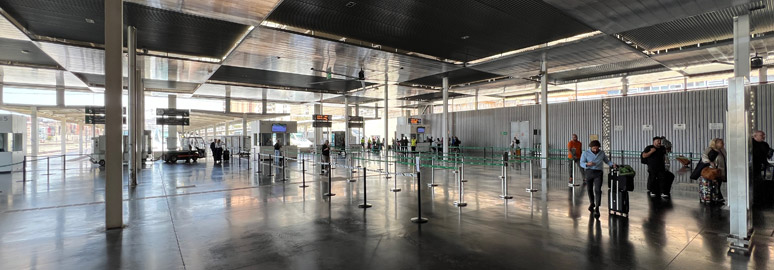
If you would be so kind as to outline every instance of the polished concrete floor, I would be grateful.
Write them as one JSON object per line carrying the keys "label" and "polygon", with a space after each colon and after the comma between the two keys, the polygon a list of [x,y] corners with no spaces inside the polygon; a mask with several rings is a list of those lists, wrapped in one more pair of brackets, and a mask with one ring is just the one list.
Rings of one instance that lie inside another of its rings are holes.
{"label": "polished concrete floor", "polygon": [[[501,200],[500,167],[466,166],[465,200],[468,207],[458,208],[453,205],[460,193],[452,173],[442,170],[435,171],[436,188],[427,187],[431,170],[423,169],[420,189],[423,215],[430,221],[420,226],[409,221],[417,215],[417,191],[415,178],[404,176],[388,179],[374,172],[367,174],[367,199],[374,207],[365,210],[357,207],[363,200],[362,173],[356,182],[348,183],[349,169],[335,168],[331,189],[336,196],[329,198],[322,195],[329,189],[327,178],[320,178],[318,168],[310,168],[306,175],[307,189],[298,188],[302,180],[299,163],[290,163],[286,183],[280,175],[268,176],[266,166],[260,174],[246,161],[214,165],[210,162],[195,164],[150,164],[142,172],[139,186],[124,188],[124,229],[104,231],[104,172],[84,159],[72,158],[63,170],[60,161],[53,161],[48,172],[45,162],[29,167],[28,182],[22,182],[21,173],[0,175],[0,269],[448,269],[774,269],[774,209],[761,209],[754,212],[755,229],[754,250],[750,256],[727,255],[728,207],[703,206],[698,201],[697,184],[687,179],[686,170],[674,170],[678,176],[671,200],[649,199],[644,193],[645,172],[638,166],[637,188],[631,195],[631,216],[627,219],[608,215],[603,207],[601,219],[595,220],[586,209],[588,200],[584,186],[567,188],[566,163],[551,163],[549,174],[535,170],[535,193],[524,192],[529,183],[528,169],[509,168],[509,185],[513,200]],[[397,171],[412,171],[409,165],[397,165]],[[402,192],[390,192],[395,180]],[[366,163],[368,169],[379,169],[378,163]]]}

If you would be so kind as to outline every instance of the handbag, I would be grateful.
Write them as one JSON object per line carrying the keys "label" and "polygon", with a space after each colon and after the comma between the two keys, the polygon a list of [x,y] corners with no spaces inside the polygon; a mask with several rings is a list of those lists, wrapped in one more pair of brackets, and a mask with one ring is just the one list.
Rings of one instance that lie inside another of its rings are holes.
{"label": "handbag", "polygon": [[720,170],[716,168],[708,167],[701,170],[701,177],[708,180],[714,181],[718,181],[721,177],[722,176]]}

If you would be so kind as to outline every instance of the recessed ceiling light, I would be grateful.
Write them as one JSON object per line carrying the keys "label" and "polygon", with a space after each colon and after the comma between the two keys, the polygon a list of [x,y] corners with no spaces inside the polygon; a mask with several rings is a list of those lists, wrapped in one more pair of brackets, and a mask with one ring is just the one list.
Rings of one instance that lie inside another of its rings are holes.
{"label": "recessed ceiling light", "polygon": [[25,54],[29,54],[30,52],[31,51],[24,49],[26,50],[21,50],[21,53]]}
{"label": "recessed ceiling light", "polygon": [[90,24],[94,24],[95,22],[94,20],[89,18],[85,18],[85,21]]}
{"label": "recessed ceiling light", "polygon": [[462,36],[461,39],[465,40],[471,37],[469,36],[465,35],[467,36]]}
{"label": "recessed ceiling light", "polygon": [[350,8],[355,6],[357,4],[354,2],[349,2],[345,4],[346,7],[350,7]]}

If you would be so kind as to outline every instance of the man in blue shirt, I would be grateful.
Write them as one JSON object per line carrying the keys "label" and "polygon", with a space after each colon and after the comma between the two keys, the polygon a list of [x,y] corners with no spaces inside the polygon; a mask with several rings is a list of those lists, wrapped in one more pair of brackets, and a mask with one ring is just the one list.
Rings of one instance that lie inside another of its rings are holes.
{"label": "man in blue shirt", "polygon": [[616,165],[608,159],[604,151],[600,150],[601,145],[598,140],[594,140],[589,145],[589,149],[583,152],[579,161],[581,166],[585,170],[584,174],[586,178],[590,203],[588,210],[594,212],[594,217],[598,219],[600,216],[599,208],[601,204],[601,189],[603,178],[603,164],[607,164],[612,167],[616,167]]}

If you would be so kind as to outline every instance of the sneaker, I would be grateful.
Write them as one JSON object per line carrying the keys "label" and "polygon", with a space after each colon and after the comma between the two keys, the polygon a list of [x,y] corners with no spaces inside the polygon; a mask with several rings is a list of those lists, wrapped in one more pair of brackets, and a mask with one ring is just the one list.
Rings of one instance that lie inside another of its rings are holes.
{"label": "sneaker", "polygon": [[599,208],[597,208],[599,207],[595,208],[594,213],[594,217],[597,219],[599,219],[600,215]]}
{"label": "sneaker", "polygon": [[670,195],[668,194],[663,194],[662,193],[661,198],[665,198],[666,199],[670,197]]}
{"label": "sneaker", "polygon": [[594,210],[595,206],[596,205],[592,203],[588,208],[588,209],[590,212]]}
{"label": "sneaker", "polygon": [[651,198],[655,198],[657,195],[653,193],[649,192],[648,193]]}

